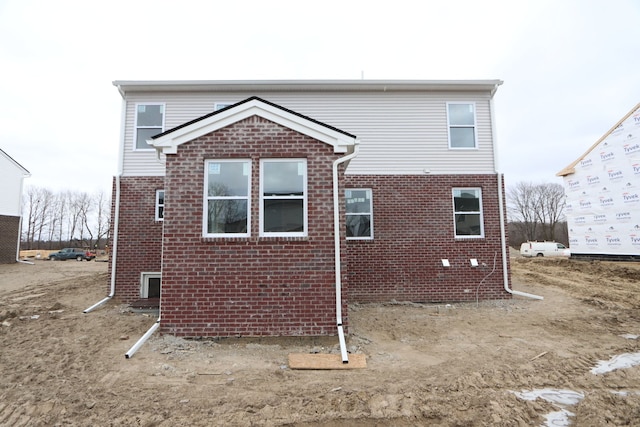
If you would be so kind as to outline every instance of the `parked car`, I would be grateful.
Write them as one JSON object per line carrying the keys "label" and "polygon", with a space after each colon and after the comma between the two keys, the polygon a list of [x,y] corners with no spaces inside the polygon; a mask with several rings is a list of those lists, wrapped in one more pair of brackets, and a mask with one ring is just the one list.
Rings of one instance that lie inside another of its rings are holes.
{"label": "parked car", "polygon": [[570,249],[560,243],[546,241],[542,242],[534,241],[530,241],[521,244],[520,253],[523,256],[528,257],[559,256],[570,257]]}
{"label": "parked car", "polygon": [[50,253],[48,257],[49,260],[54,260],[62,261],[70,259],[74,259],[78,261],[82,261],[84,260],[89,261],[95,259],[95,254],[91,252],[78,248],[65,248],[57,252]]}

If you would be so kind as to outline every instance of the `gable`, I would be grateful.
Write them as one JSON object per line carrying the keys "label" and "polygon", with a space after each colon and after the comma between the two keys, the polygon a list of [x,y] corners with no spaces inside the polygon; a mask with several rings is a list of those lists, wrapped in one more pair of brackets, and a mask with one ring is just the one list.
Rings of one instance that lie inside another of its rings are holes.
{"label": "gable", "polygon": [[161,154],[176,154],[179,146],[187,142],[255,115],[305,135],[332,146],[335,153],[347,153],[355,143],[357,137],[353,135],[338,129],[256,97],[252,97],[224,109],[211,113],[181,125],[155,136],[147,142]]}

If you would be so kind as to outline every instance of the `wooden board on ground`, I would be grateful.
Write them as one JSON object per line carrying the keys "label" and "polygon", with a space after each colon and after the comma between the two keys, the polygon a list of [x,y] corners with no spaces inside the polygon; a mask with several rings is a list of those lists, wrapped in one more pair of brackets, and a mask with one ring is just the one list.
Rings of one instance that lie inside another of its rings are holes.
{"label": "wooden board on ground", "polygon": [[349,362],[344,364],[340,354],[299,354],[293,353],[288,355],[289,365],[291,369],[323,370],[342,369],[357,369],[366,368],[366,358],[364,354],[350,354],[348,357]]}

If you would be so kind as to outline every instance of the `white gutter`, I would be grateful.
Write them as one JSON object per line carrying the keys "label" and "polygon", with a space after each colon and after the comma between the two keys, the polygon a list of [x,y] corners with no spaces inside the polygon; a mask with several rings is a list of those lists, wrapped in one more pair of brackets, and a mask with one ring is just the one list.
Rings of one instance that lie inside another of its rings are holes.
{"label": "white gutter", "polygon": [[118,170],[115,179],[116,192],[115,195],[115,211],[114,216],[113,239],[110,257],[111,259],[111,269],[110,292],[108,296],[90,307],[84,310],[83,313],[88,313],[110,300],[115,294],[116,268],[119,225],[120,201],[120,190],[121,184],[120,180],[123,173],[124,165],[124,131],[126,111],[126,100],[123,98],[121,110],[121,129],[119,153]]}
{"label": "white gutter", "polygon": [[495,172],[497,176],[497,188],[499,204],[499,217],[501,244],[502,265],[504,289],[510,294],[541,300],[545,299],[541,296],[513,290],[509,288],[509,277],[508,273],[506,232],[505,219],[505,211],[503,193],[503,184],[502,175],[499,171],[498,164],[497,145],[496,143],[497,139],[495,125],[493,97],[490,100],[491,120],[492,132],[494,144],[494,162]]}
{"label": "white gutter", "polygon": [[20,212],[18,232],[18,237],[16,251],[16,262],[25,264],[34,265],[34,262],[26,261],[20,259],[20,250],[22,226],[23,222],[22,207],[22,202],[24,182],[24,177],[30,176],[30,173],[22,177],[20,182],[19,205]]}
{"label": "white gutter", "polygon": [[343,163],[352,159],[357,156],[359,149],[359,141],[356,139],[353,152],[334,161],[333,166],[333,185],[334,207],[334,219],[335,269],[336,291],[336,320],[342,360],[343,363],[348,363],[348,354],[345,341],[342,323],[341,276],[341,257],[340,253],[341,235],[339,203],[338,166]]}

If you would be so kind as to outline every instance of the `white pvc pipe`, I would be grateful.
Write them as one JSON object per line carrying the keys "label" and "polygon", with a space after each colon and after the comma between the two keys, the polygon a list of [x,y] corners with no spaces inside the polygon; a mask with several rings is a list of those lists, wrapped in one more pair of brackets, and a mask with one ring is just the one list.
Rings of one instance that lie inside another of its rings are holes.
{"label": "white pvc pipe", "polygon": [[342,358],[343,363],[348,363],[348,354],[346,348],[342,326],[341,275],[341,261],[340,246],[341,242],[340,235],[341,235],[339,205],[340,198],[338,180],[338,166],[343,163],[352,159],[357,156],[359,148],[359,141],[356,139],[353,152],[334,161],[333,166],[334,226],[335,277],[336,285],[336,318]]}
{"label": "white pvc pipe", "polygon": [[160,326],[160,317],[157,320],[145,334],[137,341],[125,355],[127,359],[131,358],[134,354],[146,341]]}
{"label": "white pvc pipe", "polygon": [[88,313],[110,300],[115,294],[116,269],[119,222],[120,204],[120,198],[121,184],[120,180],[123,173],[124,165],[124,132],[126,112],[126,101],[123,98],[121,110],[121,129],[119,155],[118,168],[118,172],[115,177],[116,181],[115,206],[113,234],[111,252],[110,256],[111,260],[111,269],[110,292],[108,296],[90,307],[84,310],[83,313]]}

